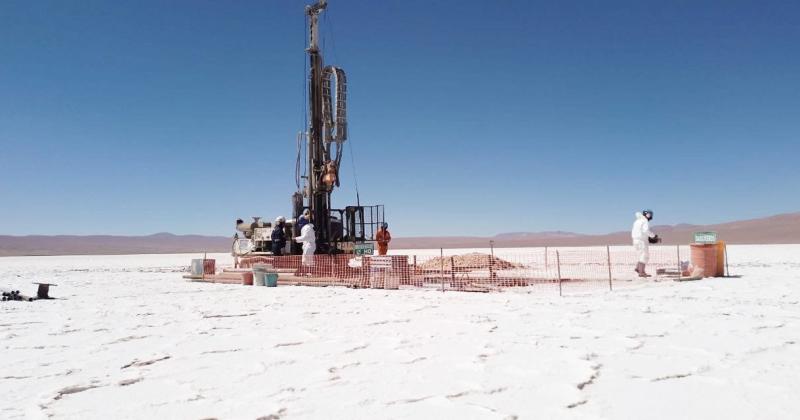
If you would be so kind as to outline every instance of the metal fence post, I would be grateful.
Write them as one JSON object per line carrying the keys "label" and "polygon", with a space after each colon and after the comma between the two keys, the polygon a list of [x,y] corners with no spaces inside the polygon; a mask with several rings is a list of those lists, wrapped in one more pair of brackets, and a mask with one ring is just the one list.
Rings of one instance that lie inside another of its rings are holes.
{"label": "metal fence post", "polygon": [[610,251],[610,246],[607,245],[607,258],[608,270],[609,290],[613,290],[612,281],[612,272],[611,268]]}
{"label": "metal fence post", "polygon": [[418,277],[419,273],[417,265],[417,257],[415,254],[413,257],[413,266],[412,271],[409,277],[410,281],[410,283],[416,286],[423,286],[424,284],[424,275],[422,275],[422,279],[420,280],[418,285]]}
{"label": "metal fence post", "polygon": [[676,245],[677,254],[678,266],[678,279],[680,280],[682,276],[682,267],[680,255],[680,245]]}
{"label": "metal fence post", "polygon": [[450,257],[451,267],[451,287],[456,287],[455,274],[455,266],[454,257],[452,256]]}
{"label": "metal fence post", "polygon": [[493,266],[494,264],[494,253],[493,249],[494,241],[490,239],[490,252],[491,252],[490,256],[489,267],[490,279],[494,279],[495,277]]}
{"label": "metal fence post", "polygon": [[562,281],[560,269],[560,257],[558,249],[556,252],[557,262],[558,283],[559,285],[559,296],[563,296],[562,293]]}
{"label": "metal fence post", "polygon": [[725,265],[726,273],[726,277],[730,277],[729,267],[728,263],[727,244],[726,242],[723,246],[724,251]]}
{"label": "metal fence post", "polygon": [[207,252],[204,252],[204,255],[202,263],[202,280],[204,283],[205,277],[205,271],[207,255]]}

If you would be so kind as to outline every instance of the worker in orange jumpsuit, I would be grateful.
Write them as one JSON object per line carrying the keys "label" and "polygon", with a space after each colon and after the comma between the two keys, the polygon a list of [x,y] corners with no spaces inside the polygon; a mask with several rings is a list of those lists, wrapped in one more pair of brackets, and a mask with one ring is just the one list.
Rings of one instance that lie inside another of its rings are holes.
{"label": "worker in orange jumpsuit", "polygon": [[378,244],[378,255],[386,255],[388,251],[389,242],[391,241],[391,235],[388,229],[388,223],[382,223],[376,235],[376,240]]}

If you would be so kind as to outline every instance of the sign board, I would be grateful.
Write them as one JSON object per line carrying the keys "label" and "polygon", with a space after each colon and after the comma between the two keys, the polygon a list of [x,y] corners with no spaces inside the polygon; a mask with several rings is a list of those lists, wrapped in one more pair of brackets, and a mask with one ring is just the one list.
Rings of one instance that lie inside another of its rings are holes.
{"label": "sign board", "polygon": [[353,247],[354,254],[358,256],[369,255],[374,255],[374,243],[356,243]]}
{"label": "sign board", "polygon": [[394,275],[392,269],[392,256],[371,256],[369,257],[365,257],[368,261],[370,270],[369,279],[371,288],[386,289],[398,289],[399,285],[399,277]]}
{"label": "sign board", "polygon": [[694,232],[694,243],[703,244],[715,244],[717,241],[717,232]]}
{"label": "sign board", "polygon": [[369,260],[370,267],[375,268],[379,268],[392,269],[392,256],[372,256]]}

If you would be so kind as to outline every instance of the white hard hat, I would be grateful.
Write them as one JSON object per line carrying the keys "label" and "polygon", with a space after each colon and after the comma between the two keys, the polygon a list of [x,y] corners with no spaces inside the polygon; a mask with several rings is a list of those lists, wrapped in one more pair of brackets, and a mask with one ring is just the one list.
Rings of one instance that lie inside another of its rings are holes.
{"label": "white hard hat", "polygon": [[285,217],[281,216],[280,216],[275,219],[276,224],[277,223],[282,223],[286,221]]}

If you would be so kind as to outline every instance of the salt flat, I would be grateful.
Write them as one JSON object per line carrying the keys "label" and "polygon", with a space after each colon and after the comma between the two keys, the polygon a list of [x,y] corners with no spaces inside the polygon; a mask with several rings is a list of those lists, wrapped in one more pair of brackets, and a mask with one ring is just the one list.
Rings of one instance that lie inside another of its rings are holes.
{"label": "salt flat", "polygon": [[[600,287],[562,297],[548,288],[481,294],[419,290],[385,291],[295,287],[263,288],[185,282],[180,273],[196,255],[33,257],[0,258],[0,286],[33,292],[31,281],[50,281],[60,284],[50,292],[63,300],[0,303],[0,336],[3,348],[0,375],[0,418],[70,418],[91,419],[158,418],[499,418],[766,418],[796,418],[800,413],[797,391],[800,387],[800,245],[730,246],[731,272],[744,277],[690,282],[619,282],[612,293]],[[214,255],[219,264],[230,263],[230,256]]]}

